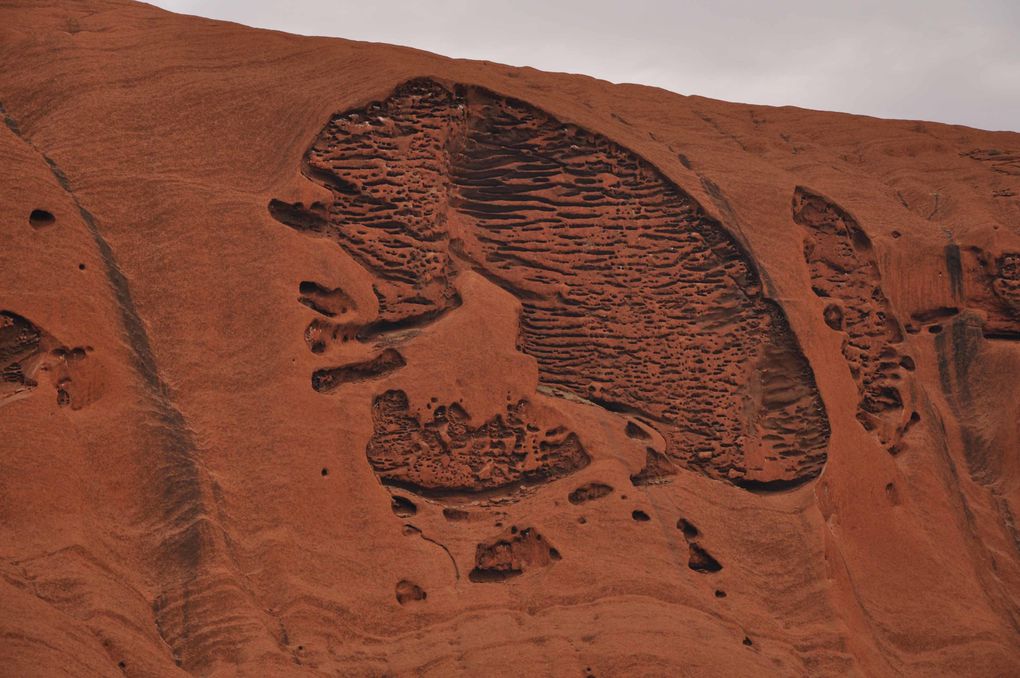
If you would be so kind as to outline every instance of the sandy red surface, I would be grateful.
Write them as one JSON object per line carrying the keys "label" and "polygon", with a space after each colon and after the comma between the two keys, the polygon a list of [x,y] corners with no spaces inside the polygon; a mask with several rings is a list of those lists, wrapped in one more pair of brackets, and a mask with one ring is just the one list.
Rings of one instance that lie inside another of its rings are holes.
{"label": "sandy red surface", "polygon": [[14,676],[334,675],[779,676],[1020,676],[1020,135],[938,124],[719,102],[640,86],[441,57],[400,47],[288,35],[170,14],[142,4],[115,1],[0,4],[0,397],[0,674]]}

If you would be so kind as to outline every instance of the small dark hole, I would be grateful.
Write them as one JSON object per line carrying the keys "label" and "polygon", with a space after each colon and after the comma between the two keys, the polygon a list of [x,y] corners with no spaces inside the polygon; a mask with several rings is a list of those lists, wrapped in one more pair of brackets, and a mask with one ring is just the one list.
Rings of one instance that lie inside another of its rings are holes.
{"label": "small dark hole", "polygon": [[122,669],[126,668],[126,662],[124,661],[119,661],[118,663],[118,667]]}
{"label": "small dark hole", "polygon": [[650,520],[648,514],[643,511],[639,510],[632,511],[632,516],[633,520],[641,522],[646,522]]}
{"label": "small dark hole", "polygon": [[79,263],[78,268],[83,271],[86,270],[86,264],[82,263]]}
{"label": "small dark hole", "polygon": [[745,636],[742,642],[744,646],[752,646],[753,644],[752,640],[748,637]]}
{"label": "small dark hole", "polygon": [[392,495],[391,500],[391,508],[394,514],[400,517],[407,517],[416,515],[417,511],[417,507],[415,503],[408,498],[398,495]]}
{"label": "small dark hole", "polygon": [[826,325],[832,329],[838,331],[842,330],[844,325],[844,316],[842,308],[837,304],[828,304],[823,311],[823,319]]}
{"label": "small dark hole", "polygon": [[725,591],[721,590],[715,590],[714,594],[716,598],[725,598],[727,595]]}
{"label": "small dark hole", "polygon": [[688,541],[697,538],[699,534],[699,531],[694,524],[683,518],[677,520],[677,528],[681,530]]}
{"label": "small dark hole", "polygon": [[931,334],[937,334],[941,333],[942,329],[943,329],[941,325],[932,325],[928,327],[928,332]]}
{"label": "small dark hole", "polygon": [[321,469],[321,475],[324,477],[328,476],[329,472],[327,467],[326,469],[325,467]]}
{"label": "small dark hole", "polygon": [[30,225],[35,228],[41,228],[51,225],[55,222],[55,218],[53,214],[45,210],[39,209],[35,209],[30,213],[29,220]]}
{"label": "small dark hole", "polygon": [[901,367],[909,371],[913,371],[915,368],[915,363],[913,359],[909,356],[902,356],[900,363]]}
{"label": "small dark hole", "polygon": [[712,573],[717,572],[723,569],[722,565],[704,549],[697,544],[691,543],[689,547],[690,556],[688,566],[692,570],[704,573]]}
{"label": "small dark hole", "polygon": [[470,514],[465,510],[447,507],[443,509],[442,513],[445,519],[452,521],[465,521],[470,518]]}
{"label": "small dark hole", "polygon": [[625,428],[625,432],[627,436],[633,439],[643,440],[647,440],[651,439],[651,435],[642,428],[629,420]]}

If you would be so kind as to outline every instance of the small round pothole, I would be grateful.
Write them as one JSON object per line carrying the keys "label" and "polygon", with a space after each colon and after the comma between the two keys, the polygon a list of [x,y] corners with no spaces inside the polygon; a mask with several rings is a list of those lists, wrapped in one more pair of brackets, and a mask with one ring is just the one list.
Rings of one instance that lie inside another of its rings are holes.
{"label": "small round pothole", "polygon": [[29,223],[34,228],[41,228],[52,225],[56,221],[55,217],[51,212],[41,209],[33,209],[29,216]]}

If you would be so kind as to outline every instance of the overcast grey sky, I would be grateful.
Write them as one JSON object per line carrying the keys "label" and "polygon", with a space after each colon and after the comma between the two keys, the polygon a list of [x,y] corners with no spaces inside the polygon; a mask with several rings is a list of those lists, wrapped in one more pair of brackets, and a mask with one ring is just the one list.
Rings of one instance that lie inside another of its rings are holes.
{"label": "overcast grey sky", "polygon": [[157,0],[152,3],[170,10],[307,35],[322,35],[406,45],[454,57],[481,59],[554,71],[583,73],[615,82],[631,82],[659,86],[673,91],[734,101],[851,112],[885,117],[933,120],[991,129],[1020,131],[1020,0],[622,0],[502,0]]}

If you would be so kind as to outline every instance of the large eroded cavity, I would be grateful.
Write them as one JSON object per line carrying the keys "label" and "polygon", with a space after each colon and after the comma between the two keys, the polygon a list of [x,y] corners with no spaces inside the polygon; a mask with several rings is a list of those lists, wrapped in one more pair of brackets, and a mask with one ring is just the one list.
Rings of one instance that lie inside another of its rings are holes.
{"label": "large eroded cavity", "polygon": [[[278,220],[298,230],[335,240],[373,275],[379,318],[358,330],[359,339],[430,321],[460,304],[454,281],[460,270],[472,268],[515,295],[522,304],[518,347],[537,360],[544,387],[638,419],[660,431],[667,442],[654,476],[668,475],[679,465],[750,488],[782,488],[818,476],[825,460],[830,427],[811,372],[780,307],[764,297],[759,274],[747,253],[686,194],[643,159],[598,134],[559,121],[532,106],[472,87],[447,88],[427,79],[403,84],[385,101],[333,116],[305,156],[304,175],[332,190],[332,203],[307,205],[271,201],[269,210]],[[374,437],[369,446],[371,460],[411,455],[399,436]]]}
{"label": "large eroded cavity", "polygon": [[104,389],[102,370],[91,356],[92,346],[63,346],[57,339],[22,316],[7,310],[0,310],[0,407],[28,394],[39,387],[39,378],[46,374],[54,390],[57,406],[78,410],[92,403],[102,395]]}

